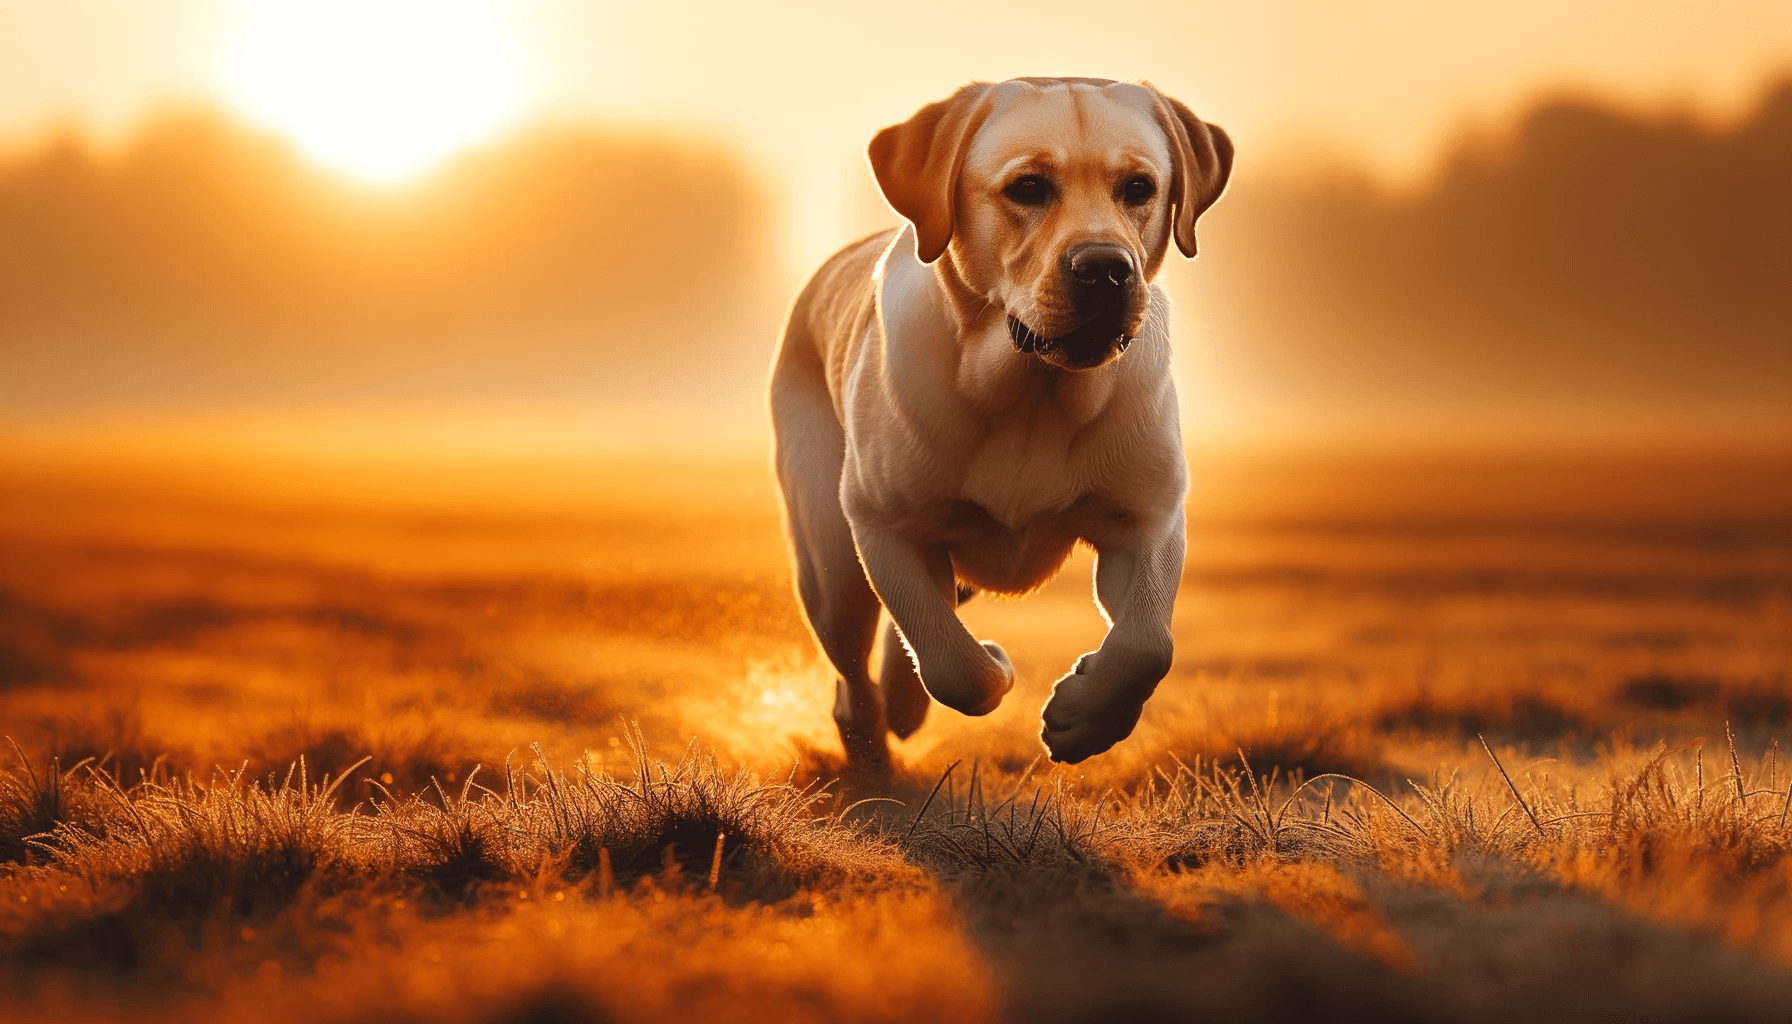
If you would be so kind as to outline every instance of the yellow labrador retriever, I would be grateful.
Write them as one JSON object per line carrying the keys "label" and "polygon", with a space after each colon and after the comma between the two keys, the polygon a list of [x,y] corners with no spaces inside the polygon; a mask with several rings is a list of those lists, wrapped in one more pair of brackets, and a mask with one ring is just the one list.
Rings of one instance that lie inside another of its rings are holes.
{"label": "yellow labrador retriever", "polygon": [[[1027,79],[968,86],[874,137],[868,156],[884,196],[909,224],[848,246],[825,263],[795,301],[772,369],[770,396],[779,477],[801,601],[819,644],[839,675],[834,712],[851,763],[880,772],[888,765],[887,731],[905,738],[921,725],[931,698],[969,716],[993,711],[1013,684],[1013,667],[1000,645],[972,638],[954,610],[978,590],[1020,595],[1048,581],[1080,540],[1096,551],[1095,595],[1110,632],[1058,682],[1044,712],[1043,738],[1053,760],[1076,762],[1106,750],[1133,732],[1144,703],[1172,664],[1171,614],[1183,564],[1185,475],[1163,293],[1154,283],[1172,238],[1185,257],[1196,255],[1196,218],[1220,196],[1229,175],[1233,148],[1225,133],[1149,86],[1092,79]],[[877,686],[868,671],[882,602],[891,617]]]}

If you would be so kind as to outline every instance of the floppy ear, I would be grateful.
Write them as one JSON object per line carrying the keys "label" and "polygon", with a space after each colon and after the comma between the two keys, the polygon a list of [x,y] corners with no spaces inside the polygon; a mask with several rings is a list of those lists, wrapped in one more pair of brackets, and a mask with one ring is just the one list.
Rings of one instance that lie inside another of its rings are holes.
{"label": "floppy ear", "polygon": [[869,144],[868,157],[882,193],[891,206],[916,227],[917,254],[923,263],[933,263],[945,251],[954,231],[956,188],[966,149],[988,110],[982,101],[990,86],[980,83],[962,87],[949,99],[925,106],[905,122],[880,131]]}
{"label": "floppy ear", "polygon": [[1233,147],[1228,135],[1217,126],[1202,122],[1185,104],[1158,93],[1158,118],[1171,143],[1174,167],[1171,195],[1175,204],[1173,234],[1179,250],[1187,257],[1194,257],[1197,251],[1195,225],[1198,217],[1218,199],[1226,187],[1233,161]]}

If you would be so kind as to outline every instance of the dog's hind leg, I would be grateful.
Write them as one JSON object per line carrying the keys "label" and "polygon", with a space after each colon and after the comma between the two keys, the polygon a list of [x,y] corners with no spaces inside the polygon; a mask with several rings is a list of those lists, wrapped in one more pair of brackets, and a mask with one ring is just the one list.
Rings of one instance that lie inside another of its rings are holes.
{"label": "dog's hind leg", "polygon": [[806,367],[781,364],[774,376],[771,395],[776,443],[776,469],[783,494],[786,524],[793,549],[798,592],[808,623],[837,675],[834,715],[850,763],[856,770],[882,774],[890,769],[884,704],[869,674],[869,659],[876,635],[880,604],[864,574],[838,495],[845,441],[830,400],[818,377],[804,372]]}
{"label": "dog's hind leg", "polygon": [[889,730],[899,738],[906,739],[922,726],[932,700],[927,693],[915,668],[913,659],[905,644],[895,623],[891,619],[884,627],[882,659],[878,680]]}

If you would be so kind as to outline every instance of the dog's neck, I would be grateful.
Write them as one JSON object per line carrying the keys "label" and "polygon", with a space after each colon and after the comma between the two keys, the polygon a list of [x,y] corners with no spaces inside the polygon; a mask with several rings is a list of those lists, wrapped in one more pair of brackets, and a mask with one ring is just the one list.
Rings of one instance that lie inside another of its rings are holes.
{"label": "dog's neck", "polygon": [[1098,420],[1114,401],[1117,392],[1141,360],[1122,359],[1094,370],[1074,371],[1052,366],[1033,354],[1016,351],[1007,327],[1008,310],[972,288],[950,250],[929,268],[940,307],[947,313],[956,345],[956,392],[981,416],[1048,412],[1079,426]]}
{"label": "dog's neck", "polygon": [[[1152,287],[1154,310],[1146,329],[1121,359],[1083,372],[1062,369],[1015,349],[1006,327],[1007,310],[971,288],[949,252],[930,265],[920,263],[914,252],[911,228],[905,228],[885,251],[874,277],[888,349],[881,355],[893,377],[909,377],[913,384],[896,390],[910,420],[926,433],[945,437],[1011,418],[1045,418],[1076,431],[1103,422],[1127,431],[1143,429],[1174,404],[1173,395],[1159,394],[1170,387],[1168,340],[1161,326],[1167,319],[1162,290]],[[951,403],[930,402],[911,406],[902,396],[951,395]],[[967,420],[986,425],[971,429]]]}

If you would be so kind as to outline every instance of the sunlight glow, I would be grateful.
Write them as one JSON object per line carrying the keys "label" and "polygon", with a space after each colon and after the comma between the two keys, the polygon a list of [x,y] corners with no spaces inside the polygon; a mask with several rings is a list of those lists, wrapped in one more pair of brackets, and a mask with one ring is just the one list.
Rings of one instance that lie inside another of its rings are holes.
{"label": "sunlight glow", "polygon": [[257,0],[235,63],[234,92],[251,116],[288,136],[317,161],[369,182],[396,183],[418,176],[461,148],[483,141],[513,121],[518,104],[516,72],[489,4],[480,0]]}

